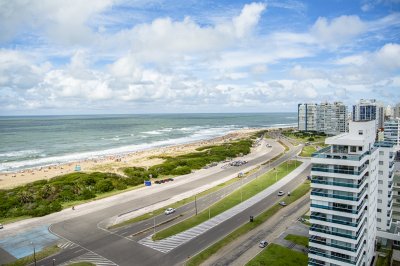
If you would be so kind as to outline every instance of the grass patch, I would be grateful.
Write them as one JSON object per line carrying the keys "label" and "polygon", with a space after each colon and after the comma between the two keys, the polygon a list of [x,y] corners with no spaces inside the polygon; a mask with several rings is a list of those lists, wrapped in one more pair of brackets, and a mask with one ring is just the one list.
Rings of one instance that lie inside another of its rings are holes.
{"label": "grass patch", "polygon": [[285,239],[294,243],[298,245],[303,245],[301,246],[307,247],[308,245],[308,237],[297,235],[292,234],[288,234],[285,238]]}
{"label": "grass patch", "polygon": [[286,130],[288,131],[283,131],[282,134],[301,143],[310,142],[324,142],[326,137],[327,136],[323,133],[315,132],[306,132],[300,131]]}
{"label": "grass patch", "polygon": [[305,157],[311,157],[312,154],[317,151],[315,147],[310,145],[311,146],[304,146],[300,154],[300,156]]}
{"label": "grass patch", "polygon": [[265,249],[254,258],[245,265],[248,266],[257,266],[261,265],[276,266],[300,266],[308,264],[308,257],[306,254],[272,243]]}
{"label": "grass patch", "polygon": [[289,149],[289,148],[285,143],[280,140],[278,140],[278,144],[279,142],[284,148],[286,153]]}
{"label": "grass patch", "polygon": [[[51,246],[43,249],[42,251],[36,252],[36,261],[38,261],[45,258],[50,256],[58,252],[59,252],[60,248],[56,246]],[[34,258],[33,254],[19,259],[11,263],[7,264],[4,265],[6,266],[22,266],[34,263]]]}
{"label": "grass patch", "polygon": [[[285,176],[296,168],[296,166],[301,165],[301,162],[290,161],[283,163],[277,167],[245,185],[240,189],[233,192],[210,207],[211,218],[241,203],[241,198],[245,201],[268,187]],[[197,216],[193,216],[183,221],[156,233],[153,237],[154,240],[160,240],[184,231],[204,222],[209,219],[209,210],[208,209],[199,213]]]}
{"label": "grass patch", "polygon": [[[250,223],[250,222],[243,225],[225,237],[204,250],[193,257],[186,262],[186,265],[191,266],[199,265],[205,261],[211,256],[216,253],[222,248],[242,235],[247,233],[260,225],[266,221],[284,207],[276,204],[270,208],[259,215],[255,217],[254,222]],[[283,200],[289,205],[306,194],[310,188],[310,181],[307,180],[293,191],[290,197],[286,196]]]}
{"label": "grass patch", "polygon": [[11,217],[0,217],[0,223],[4,224],[2,225],[7,224],[17,222],[25,219],[32,218],[32,216],[29,216],[25,215],[27,216]]}

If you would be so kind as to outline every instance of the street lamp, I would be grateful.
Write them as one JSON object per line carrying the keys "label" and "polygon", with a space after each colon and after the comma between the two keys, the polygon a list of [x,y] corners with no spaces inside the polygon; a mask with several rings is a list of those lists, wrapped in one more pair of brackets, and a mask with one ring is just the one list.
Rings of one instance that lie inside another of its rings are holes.
{"label": "street lamp", "polygon": [[55,266],[55,259],[52,260],[53,264],[51,265]]}
{"label": "street lamp", "polygon": [[196,217],[198,213],[197,206],[197,195],[195,195],[195,209]]}
{"label": "street lamp", "polygon": [[154,212],[153,210],[153,232],[154,236],[156,232],[156,222]]}
{"label": "street lamp", "polygon": [[36,255],[35,246],[33,242],[31,242],[29,243],[33,246],[34,256],[34,265],[36,266]]}

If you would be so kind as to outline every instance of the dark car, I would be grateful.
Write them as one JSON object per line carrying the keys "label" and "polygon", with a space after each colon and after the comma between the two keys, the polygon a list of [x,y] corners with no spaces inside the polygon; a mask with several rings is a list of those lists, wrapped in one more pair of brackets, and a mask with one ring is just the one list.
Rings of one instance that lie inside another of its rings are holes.
{"label": "dark car", "polygon": [[162,183],[158,180],[153,183],[157,184],[161,184]]}

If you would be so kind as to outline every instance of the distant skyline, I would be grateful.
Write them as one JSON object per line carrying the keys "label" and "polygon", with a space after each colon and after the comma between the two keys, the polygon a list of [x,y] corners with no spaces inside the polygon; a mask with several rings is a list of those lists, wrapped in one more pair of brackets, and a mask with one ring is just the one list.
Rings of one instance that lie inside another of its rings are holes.
{"label": "distant skyline", "polygon": [[359,99],[374,98],[392,106],[400,101],[400,0],[367,0],[355,1],[341,0],[319,1],[213,1],[143,0],[121,1],[103,0],[69,1],[53,0],[31,1],[16,0],[0,2],[0,115],[33,115],[159,113],[278,112],[296,112],[299,102],[343,101],[347,105],[355,104]]}

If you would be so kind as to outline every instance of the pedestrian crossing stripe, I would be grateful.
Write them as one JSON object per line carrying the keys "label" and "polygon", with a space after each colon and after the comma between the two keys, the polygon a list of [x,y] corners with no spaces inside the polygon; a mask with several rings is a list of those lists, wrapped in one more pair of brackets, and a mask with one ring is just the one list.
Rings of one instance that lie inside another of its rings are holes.
{"label": "pedestrian crossing stripe", "polygon": [[60,265],[60,266],[64,266],[69,265],[74,263],[83,262],[88,262],[94,264],[98,266],[118,266],[118,265],[111,261],[93,252],[88,252],[67,262]]}

